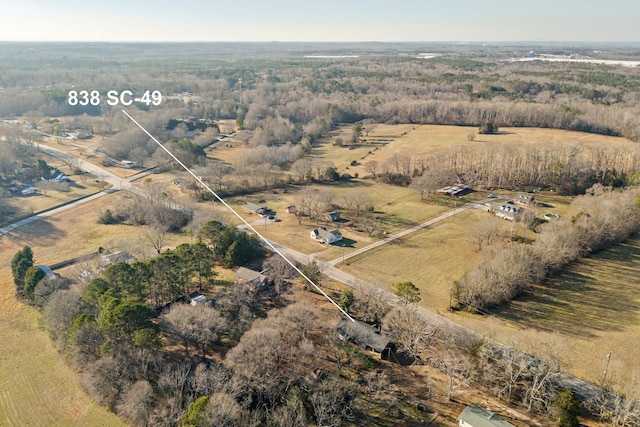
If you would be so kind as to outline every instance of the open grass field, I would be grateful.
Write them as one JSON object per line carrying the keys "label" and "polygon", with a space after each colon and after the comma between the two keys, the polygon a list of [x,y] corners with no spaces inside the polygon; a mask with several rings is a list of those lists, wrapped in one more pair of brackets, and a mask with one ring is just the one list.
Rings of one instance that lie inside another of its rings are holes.
{"label": "open grass field", "polygon": [[636,237],[625,243],[592,257],[572,264],[556,277],[535,288],[532,295],[520,299],[499,310],[493,311],[493,315],[483,317],[461,314],[454,316],[455,320],[505,343],[513,343],[536,352],[536,343],[545,343],[558,351],[567,370],[588,381],[600,381],[606,365],[606,355],[612,353],[607,377],[624,383],[640,377],[640,354],[638,347],[640,336],[640,238]]}
{"label": "open grass field", "polygon": [[[132,238],[131,230],[126,227],[99,226],[95,222],[97,205],[90,203],[57,217],[32,223],[0,239],[0,335],[2,342],[0,349],[0,423],[3,427],[42,426],[118,426],[124,425],[117,417],[93,402],[81,389],[77,376],[56,351],[47,333],[43,328],[38,310],[14,301],[14,288],[10,271],[10,262],[14,253],[25,245],[32,246],[37,263],[51,263],[96,250],[99,245],[107,247]],[[101,199],[98,203],[108,205],[111,196]]]}
{"label": "open grass field", "polygon": [[[368,236],[367,232],[358,232],[344,222],[332,223],[323,218],[316,224],[315,220],[305,217],[299,225],[296,216],[285,213],[285,207],[296,204],[296,193],[302,188],[292,187],[288,193],[263,192],[247,196],[235,197],[228,200],[233,209],[237,211],[261,233],[271,239],[304,253],[314,254],[323,260],[334,259],[376,241],[375,237]],[[402,231],[436,217],[453,208],[445,205],[430,204],[420,200],[420,196],[411,189],[364,181],[355,180],[347,183],[324,185],[311,185],[307,187],[333,191],[335,204],[344,205],[346,200],[353,191],[363,191],[374,205],[374,214],[379,220],[380,228],[389,235]],[[338,227],[346,240],[340,245],[322,245],[310,239],[309,232],[320,225],[330,229]],[[258,216],[244,213],[241,205],[246,202],[258,203],[258,200],[265,200],[264,204],[274,211],[282,221],[277,223],[266,221]],[[342,217],[347,220],[351,219],[347,211],[342,210]]]}
{"label": "open grass field", "polygon": [[[426,153],[432,153],[443,149],[461,146],[468,146],[525,143],[536,144],[542,143],[565,144],[579,143],[587,145],[617,144],[622,145],[634,143],[626,139],[579,132],[551,129],[527,128],[500,128],[500,133],[493,135],[477,135],[478,128],[472,127],[427,125],[388,125],[378,124],[366,138],[362,147],[358,147],[355,151],[367,153],[373,151],[364,159],[356,158],[362,165],[349,168],[350,173],[358,172],[360,176],[369,175],[363,165],[369,160],[375,160],[382,164],[395,153],[410,153],[416,155]],[[327,150],[329,159],[334,151],[342,150],[349,152],[349,148],[334,147]],[[476,134],[474,141],[469,141],[468,136],[472,133]],[[350,126],[346,131],[350,132]]]}
{"label": "open grass field", "polygon": [[56,351],[48,335],[40,325],[40,316],[36,309],[24,306],[13,300],[13,284],[10,279],[9,254],[19,249],[18,245],[2,243],[0,251],[3,260],[0,269],[0,335],[2,339],[2,346],[0,352],[0,425],[5,427],[40,426],[120,426],[124,425],[116,416],[92,401],[81,389],[77,376]]}
{"label": "open grass field", "polygon": [[478,256],[475,244],[469,236],[466,229],[485,216],[485,212],[472,210],[464,212],[400,239],[372,250],[349,260],[340,268],[353,275],[378,285],[384,289],[393,292],[393,284],[408,280],[413,282],[421,291],[421,304],[435,311],[441,311],[449,307],[449,290],[452,283],[462,277],[468,265]]}
{"label": "open grass field", "polygon": [[[4,427],[23,426],[120,426],[124,425],[117,417],[93,402],[80,387],[76,374],[59,355],[44,328],[38,311],[15,301],[13,296],[14,288],[10,271],[10,262],[14,253],[26,245],[31,246],[37,263],[49,264],[96,251],[100,246],[113,250],[127,250],[137,255],[150,253],[151,249],[144,239],[141,227],[134,227],[122,225],[98,225],[96,220],[101,209],[112,207],[118,195],[114,194],[80,206],[75,209],[47,219],[37,221],[0,238],[0,335],[2,342],[0,349],[0,425]],[[184,241],[185,237],[170,235],[166,246],[174,246]]]}

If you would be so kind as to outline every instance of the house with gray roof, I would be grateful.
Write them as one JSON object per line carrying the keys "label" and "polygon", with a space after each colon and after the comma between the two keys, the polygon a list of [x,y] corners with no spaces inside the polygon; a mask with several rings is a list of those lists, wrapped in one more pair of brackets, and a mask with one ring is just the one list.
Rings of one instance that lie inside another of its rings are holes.
{"label": "house with gray roof", "polygon": [[261,272],[256,271],[245,267],[240,267],[235,271],[236,282],[251,285],[254,289],[258,289],[265,288],[269,286],[273,283],[272,279],[267,276]]}
{"label": "house with gray roof", "polygon": [[328,230],[324,227],[319,227],[310,232],[310,236],[311,238],[324,243],[331,244],[336,242],[342,240],[343,236],[338,230]]}
{"label": "house with gray roof", "polygon": [[489,211],[499,218],[511,221],[519,221],[523,220],[526,215],[531,215],[531,211],[529,211],[521,206],[517,206],[516,204],[511,201],[506,202],[500,202],[492,203],[488,204],[489,208]]}
{"label": "house with gray roof", "polygon": [[458,418],[458,427],[515,427],[514,425],[503,420],[496,414],[490,411],[486,410],[480,406],[475,404],[470,404],[462,411]]}
{"label": "house with gray roof", "polygon": [[514,202],[519,205],[526,207],[532,206],[535,202],[535,196],[530,194],[526,194],[522,193],[523,194],[519,194],[514,198]]}
{"label": "house with gray roof", "polygon": [[268,210],[267,206],[262,205],[248,202],[243,204],[243,210],[248,213],[260,215],[258,216],[264,216],[268,211]]}
{"label": "house with gray roof", "polygon": [[336,327],[340,338],[344,341],[350,341],[366,350],[370,350],[381,354],[382,359],[387,360],[390,352],[395,347],[390,338],[382,334],[373,326],[358,320],[353,321],[344,317]]}

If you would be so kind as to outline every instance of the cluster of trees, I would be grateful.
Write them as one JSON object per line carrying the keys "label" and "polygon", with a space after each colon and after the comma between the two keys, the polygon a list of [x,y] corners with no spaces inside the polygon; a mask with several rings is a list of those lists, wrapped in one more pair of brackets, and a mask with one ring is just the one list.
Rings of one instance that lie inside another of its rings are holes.
{"label": "cluster of trees", "polygon": [[[460,182],[483,188],[544,188],[571,195],[584,193],[587,189],[595,184],[618,187],[637,183],[640,168],[638,148],[631,146],[589,146],[574,144],[560,146],[556,144],[546,143],[537,144],[503,145],[484,145],[459,147],[406,159],[405,176],[412,171],[411,186],[424,195],[452,182]],[[376,174],[395,172],[386,164],[383,168],[376,164]],[[369,161],[367,168],[372,171]]]}
{"label": "cluster of trees", "polygon": [[576,259],[607,248],[626,239],[640,228],[640,210],[638,206],[638,198],[639,194],[637,189],[616,190],[597,184],[574,201],[571,207],[571,215],[540,226],[539,236],[533,244],[518,244],[514,243],[487,251],[473,264],[465,275],[454,287],[452,291],[460,304],[474,310],[484,310],[511,300],[526,291],[531,284],[540,282],[546,277]]}
{"label": "cluster of trees", "polygon": [[[353,414],[352,410],[359,385],[355,382],[341,378],[331,371],[319,349],[329,349],[341,358],[346,356],[333,328],[320,321],[321,313],[302,302],[269,311],[263,319],[254,320],[263,308],[250,301],[251,295],[238,287],[219,293],[214,305],[196,306],[176,303],[159,316],[146,303],[165,276],[168,284],[191,282],[205,270],[211,273],[211,265],[206,263],[213,258],[212,250],[201,244],[182,246],[153,260],[112,265],[81,292],[76,288],[57,290],[44,306],[45,323],[65,352],[81,371],[83,384],[96,399],[135,425],[197,426],[268,425],[338,425]],[[185,356],[177,359],[174,343],[183,343]],[[220,363],[205,359],[214,351],[220,355]]]}
{"label": "cluster of trees", "polygon": [[34,264],[33,253],[30,247],[26,246],[24,248],[16,253],[12,259],[11,264],[12,273],[17,295],[21,295],[24,291],[25,285],[25,280],[27,273]]}
{"label": "cluster of trees", "polygon": [[204,240],[212,248],[214,259],[226,267],[230,267],[244,265],[264,255],[264,250],[257,236],[245,232],[232,225],[226,225],[216,220],[209,220],[200,230],[198,234],[200,239]]}
{"label": "cluster of trees", "polygon": [[[415,363],[428,365],[442,372],[447,377],[443,390],[439,390],[448,401],[452,399],[459,389],[468,387],[481,388],[507,404],[519,406],[533,413],[554,417],[558,414],[556,402],[563,398],[559,384],[560,366],[552,348],[547,351],[544,359],[534,359],[523,351],[498,345],[460,328],[451,328],[440,322],[436,322],[415,304],[420,298],[418,289],[410,282],[401,282],[396,285],[396,294],[400,297],[401,305],[390,309],[375,296],[358,289],[345,291],[341,300],[342,306],[355,315],[366,316],[364,309],[378,305],[383,309],[376,314],[375,323],[380,324],[383,333],[398,345],[395,357],[399,360],[410,360]],[[426,387],[431,398],[438,392],[433,385],[427,383]],[[367,316],[372,322],[374,318]]]}
{"label": "cluster of trees", "polygon": [[126,197],[120,199],[118,204],[113,210],[107,209],[99,216],[98,223],[105,224],[111,224],[124,223],[134,225],[148,225],[156,232],[162,234],[168,231],[177,232],[187,226],[192,219],[194,213],[189,209],[177,204],[164,192],[157,186],[151,184],[134,193],[127,193]]}

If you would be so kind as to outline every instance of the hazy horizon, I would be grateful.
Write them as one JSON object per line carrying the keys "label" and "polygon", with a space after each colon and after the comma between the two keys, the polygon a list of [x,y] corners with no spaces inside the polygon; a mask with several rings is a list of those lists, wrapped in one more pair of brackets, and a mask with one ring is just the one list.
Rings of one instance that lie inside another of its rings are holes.
{"label": "hazy horizon", "polygon": [[0,20],[0,41],[11,42],[332,42],[412,42],[435,43],[439,42],[536,43],[635,43],[640,42],[640,33],[636,28],[636,19],[640,14],[640,2],[633,0],[611,0],[607,2],[568,0],[563,1],[541,0],[534,3],[500,0],[490,2],[467,0],[421,3],[405,0],[398,0],[391,5],[380,0],[325,1],[321,4],[304,4],[291,0],[275,0],[268,2],[248,0],[239,5],[213,1],[184,0],[178,4],[167,0],[130,2],[116,0],[106,3],[87,4],[78,0],[53,3],[42,0],[27,0],[18,4],[0,0],[4,7]]}

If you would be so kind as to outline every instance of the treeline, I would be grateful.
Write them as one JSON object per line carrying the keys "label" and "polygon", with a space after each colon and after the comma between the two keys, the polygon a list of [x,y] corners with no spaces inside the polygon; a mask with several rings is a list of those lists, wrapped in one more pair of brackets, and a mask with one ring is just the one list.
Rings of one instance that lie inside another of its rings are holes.
{"label": "treeline", "polygon": [[590,146],[579,144],[560,145],[549,143],[525,144],[479,144],[442,150],[433,154],[413,156],[397,154],[383,163],[371,161],[364,165],[372,175],[390,181],[410,182],[417,191],[428,193],[453,182],[460,182],[478,188],[534,189],[539,188],[548,189],[564,194],[581,194],[595,184],[618,187],[637,184],[640,167],[640,150],[634,145],[621,146],[611,145]]}
{"label": "treeline", "polygon": [[[577,66],[571,63],[497,62],[473,57],[473,53],[465,53],[465,57],[443,56],[426,60],[409,57],[363,57],[356,61],[344,62],[294,59],[283,53],[279,58],[266,60],[252,52],[244,61],[228,64],[228,58],[195,61],[178,74],[164,66],[170,58],[143,67],[134,60],[129,64],[127,81],[110,66],[89,66],[91,61],[104,65],[101,60],[51,61],[46,69],[35,72],[29,67],[40,60],[36,58],[11,63],[33,79],[28,86],[11,71],[0,79],[6,95],[0,101],[0,116],[19,116],[34,111],[46,116],[90,115],[108,117],[112,122],[107,128],[122,130],[117,118],[118,110],[102,105],[89,111],[66,105],[66,93],[72,85],[89,87],[104,92],[117,88],[153,88],[164,93],[191,92],[199,97],[188,105],[178,100],[166,100],[162,106],[151,109],[153,115],[161,115],[168,119],[191,117],[206,119],[235,119],[240,127],[252,131],[251,145],[296,144],[306,136],[311,140],[340,122],[354,122],[368,118],[385,123],[422,123],[478,126],[491,119],[499,126],[523,126],[556,128],[625,136],[632,139],[640,139],[640,122],[638,118],[640,80],[633,70],[593,64]],[[141,108],[135,114],[142,117],[149,108]],[[78,61],[78,68],[70,72],[69,66]]]}
{"label": "treeline", "polygon": [[539,236],[533,244],[519,244],[515,243],[487,251],[473,264],[465,275],[454,286],[452,291],[459,303],[466,308],[483,311],[493,306],[500,305],[513,299],[527,291],[531,284],[539,283],[547,277],[573,261],[621,242],[640,229],[640,209],[638,203],[640,193],[635,189],[616,190],[596,184],[587,194],[576,199],[571,206],[571,215],[540,226]]}

